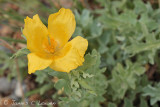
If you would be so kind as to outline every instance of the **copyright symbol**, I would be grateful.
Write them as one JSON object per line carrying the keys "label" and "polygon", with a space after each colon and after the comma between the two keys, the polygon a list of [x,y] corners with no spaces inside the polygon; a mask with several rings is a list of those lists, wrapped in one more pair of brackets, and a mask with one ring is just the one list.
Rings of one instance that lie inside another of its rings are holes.
{"label": "copyright symbol", "polygon": [[4,102],[4,105],[8,105],[8,101],[6,99]]}

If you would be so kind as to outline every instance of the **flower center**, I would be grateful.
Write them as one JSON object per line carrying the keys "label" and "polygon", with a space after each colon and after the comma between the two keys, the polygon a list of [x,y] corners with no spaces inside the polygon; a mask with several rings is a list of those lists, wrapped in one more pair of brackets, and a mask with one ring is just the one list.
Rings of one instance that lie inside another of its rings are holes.
{"label": "flower center", "polygon": [[52,53],[52,55],[55,51],[57,47],[57,43],[53,38],[49,38],[48,36],[48,40],[44,42],[43,46],[45,51],[48,53]]}

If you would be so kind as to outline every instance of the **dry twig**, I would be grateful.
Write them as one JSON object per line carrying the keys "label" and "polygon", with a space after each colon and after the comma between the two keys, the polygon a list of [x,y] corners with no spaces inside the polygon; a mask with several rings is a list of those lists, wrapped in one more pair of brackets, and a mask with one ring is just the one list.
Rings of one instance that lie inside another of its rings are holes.
{"label": "dry twig", "polygon": [[[25,97],[24,94],[21,82],[21,77],[19,69],[18,61],[16,57],[15,59],[16,67],[17,71],[16,69],[17,72],[18,82],[20,84],[20,88],[22,95],[22,100],[24,103],[25,104]],[[5,47],[11,51],[13,53],[15,53],[16,52],[12,46],[4,40],[0,39],[0,43],[1,41],[0,45],[4,46]],[[24,104],[24,107],[26,106]]]}

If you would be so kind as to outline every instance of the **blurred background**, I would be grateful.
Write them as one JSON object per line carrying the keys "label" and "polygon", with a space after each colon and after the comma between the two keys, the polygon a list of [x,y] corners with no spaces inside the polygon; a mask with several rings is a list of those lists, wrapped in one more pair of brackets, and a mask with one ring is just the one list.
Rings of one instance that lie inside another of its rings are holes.
{"label": "blurred background", "polygon": [[[39,14],[41,21],[47,26],[49,15],[58,11],[62,7],[71,9],[75,15],[77,26],[75,31],[72,37],[80,35],[89,40],[89,47],[86,53],[91,52],[91,50],[96,49],[101,55],[101,63],[100,67],[108,67],[104,74],[109,82],[108,84],[107,92],[104,96],[104,102],[100,102],[100,105],[105,107],[109,106],[110,107],[122,106],[129,107],[147,107],[151,106],[158,107],[160,99],[160,85],[158,85],[160,80],[159,51],[160,43],[159,45],[160,35],[160,1],[158,0],[0,0],[0,98],[1,102],[8,100],[8,105],[12,103],[14,98],[17,102],[22,100],[31,101],[38,101],[47,102],[52,101],[56,103],[54,106],[58,106],[58,99],[57,95],[62,93],[49,84],[56,83],[57,79],[50,76],[45,72],[41,72],[30,75],[28,73],[26,52],[20,54],[18,58],[11,58],[14,53],[21,49],[26,48],[26,40],[23,38],[22,31],[24,24],[24,20],[27,16],[31,17],[36,14]],[[132,70],[135,74],[128,74],[116,73],[122,77],[117,77],[111,73],[122,68],[116,65],[120,63],[124,67],[128,64],[128,68],[124,68],[127,71]],[[0,107],[4,107],[3,103],[0,103]],[[137,71],[144,72],[139,74],[135,72]],[[123,84],[125,86],[119,89]],[[110,105],[107,104],[111,101]]]}

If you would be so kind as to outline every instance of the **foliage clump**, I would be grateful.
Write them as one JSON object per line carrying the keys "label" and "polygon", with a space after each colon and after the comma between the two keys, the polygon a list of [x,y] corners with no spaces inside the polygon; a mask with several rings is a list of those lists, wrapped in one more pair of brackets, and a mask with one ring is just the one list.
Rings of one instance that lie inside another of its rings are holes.
{"label": "foliage clump", "polygon": [[50,75],[58,77],[59,79],[55,85],[56,89],[60,90],[60,89],[64,88],[64,91],[65,97],[60,97],[59,105],[62,107],[66,106],[69,107],[85,107],[89,106],[94,107],[100,107],[100,103],[98,102],[104,102],[105,100],[106,99],[102,96],[106,93],[107,84],[107,80],[105,76],[103,74],[106,69],[107,68],[102,68],[100,69],[99,67],[101,63],[100,58],[100,54],[95,50],[93,50],[91,54],[87,54],[85,57],[85,61],[83,65],[70,73],[67,74],[67,73],[56,72],[56,71],[49,72]]}

